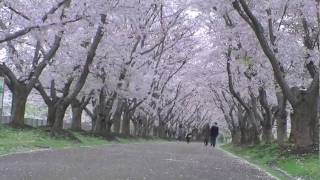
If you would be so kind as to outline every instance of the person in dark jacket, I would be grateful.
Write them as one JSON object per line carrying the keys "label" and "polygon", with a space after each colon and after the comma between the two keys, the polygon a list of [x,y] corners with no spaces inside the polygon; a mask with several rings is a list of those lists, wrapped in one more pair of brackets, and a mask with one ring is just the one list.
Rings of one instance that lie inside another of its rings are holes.
{"label": "person in dark jacket", "polygon": [[210,133],[210,126],[208,122],[203,128],[203,132],[201,133],[203,133],[204,145],[207,146],[209,141]]}
{"label": "person in dark jacket", "polygon": [[187,132],[186,139],[187,143],[189,144],[190,141],[192,137],[192,133],[190,131],[188,134]]}
{"label": "person in dark jacket", "polygon": [[219,133],[219,129],[217,125],[217,122],[215,122],[213,126],[212,126],[210,130],[210,134],[211,146],[215,147],[216,143],[216,139]]}

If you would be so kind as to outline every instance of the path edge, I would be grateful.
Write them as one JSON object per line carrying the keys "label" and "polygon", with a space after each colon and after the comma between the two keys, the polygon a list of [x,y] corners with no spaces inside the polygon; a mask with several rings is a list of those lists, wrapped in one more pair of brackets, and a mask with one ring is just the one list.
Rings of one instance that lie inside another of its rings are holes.
{"label": "path edge", "polygon": [[263,172],[272,178],[274,178],[276,180],[281,180],[281,179],[273,175],[269,172],[259,166],[259,165],[252,163],[245,159],[241,157],[226,150],[220,147],[218,149],[227,155],[243,162],[249,165],[262,172]]}
{"label": "path edge", "polygon": [[92,149],[101,147],[105,146],[120,145],[128,145],[132,144],[135,145],[144,144],[161,143],[165,143],[167,142],[163,142],[159,141],[160,142],[141,142],[123,143],[109,143],[96,145],[90,146],[86,145],[74,146],[68,146],[61,148],[56,149],[54,148],[46,148],[32,149],[24,151],[19,151],[10,153],[0,154],[0,159],[3,158],[16,155],[24,155],[37,153],[42,152],[47,152],[58,151],[74,149],[82,149],[80,148]]}

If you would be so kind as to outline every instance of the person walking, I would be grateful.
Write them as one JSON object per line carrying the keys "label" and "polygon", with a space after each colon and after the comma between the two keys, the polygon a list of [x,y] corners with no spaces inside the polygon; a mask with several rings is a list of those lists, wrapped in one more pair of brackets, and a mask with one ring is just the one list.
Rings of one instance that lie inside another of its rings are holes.
{"label": "person walking", "polygon": [[188,145],[192,137],[192,133],[190,131],[188,134],[187,132],[186,139]]}
{"label": "person walking", "polygon": [[179,124],[177,136],[178,141],[182,141],[183,139],[183,125],[181,124]]}
{"label": "person walking", "polygon": [[216,121],[212,127],[211,126],[210,132],[210,136],[211,146],[215,147],[216,143],[216,139],[219,133],[219,129]]}
{"label": "person walking", "polygon": [[201,133],[203,133],[204,145],[207,146],[209,141],[210,133],[210,126],[208,122],[207,124],[205,124],[203,128],[203,132]]}

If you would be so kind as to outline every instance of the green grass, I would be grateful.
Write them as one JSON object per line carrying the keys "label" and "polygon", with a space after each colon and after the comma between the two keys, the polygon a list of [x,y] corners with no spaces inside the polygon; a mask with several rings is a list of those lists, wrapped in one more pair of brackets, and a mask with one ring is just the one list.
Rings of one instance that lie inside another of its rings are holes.
{"label": "green grass", "polygon": [[318,155],[295,156],[292,155],[293,156],[277,158],[279,159],[278,160],[279,167],[283,169],[290,174],[296,177],[302,177],[306,179],[319,179],[320,177],[320,161]]}
{"label": "green grass", "polygon": [[261,145],[249,147],[236,147],[229,144],[221,146],[222,148],[255,164],[259,166],[267,171],[271,174],[281,179],[291,179],[273,167],[276,167],[287,173],[293,177],[299,177],[303,179],[310,180],[318,180],[320,176],[320,163],[318,155],[313,154],[301,155],[297,155],[289,154],[281,155],[279,148],[276,144],[266,145]]}
{"label": "green grass", "polygon": [[[60,149],[74,147],[83,147],[94,146],[119,143],[124,144],[140,142],[145,142],[149,140],[138,138],[129,138],[131,139],[123,138],[117,138],[113,141],[108,141],[102,137],[98,136],[88,135],[78,132],[71,132],[74,136],[78,138],[81,142],[77,142],[70,139],[66,139],[63,137],[54,137],[50,136],[48,132],[40,129],[16,129],[6,126],[0,124],[0,155],[22,152],[47,148],[50,149]],[[158,139],[152,139],[152,141],[161,141]]]}

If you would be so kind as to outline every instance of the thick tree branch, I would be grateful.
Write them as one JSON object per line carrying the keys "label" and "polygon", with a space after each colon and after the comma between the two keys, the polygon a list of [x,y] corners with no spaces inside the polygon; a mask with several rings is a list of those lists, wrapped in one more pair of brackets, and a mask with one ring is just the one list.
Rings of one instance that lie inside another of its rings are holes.
{"label": "thick tree branch", "polygon": [[72,77],[68,78],[67,82],[66,82],[62,91],[63,95],[63,97],[67,97],[70,91],[70,89],[71,85],[74,80],[74,79],[75,78]]}
{"label": "thick tree branch", "polygon": [[37,25],[35,26],[33,26],[27,27],[23,29],[16,31],[16,32],[5,35],[4,36],[3,38],[0,38],[0,44],[7,41],[10,41],[26,34],[30,32],[31,30],[39,28],[39,26]]}
{"label": "thick tree branch", "polygon": [[181,65],[172,73],[171,73],[165,82],[161,89],[161,95],[163,93],[166,86],[171,79],[183,68],[186,63],[186,61],[183,61]]}
{"label": "thick tree branch", "polygon": [[[251,27],[254,32],[255,32],[257,39],[258,39],[263,51],[268,58],[272,66],[274,73],[275,78],[279,84],[282,90],[288,99],[292,104],[296,104],[298,102],[297,101],[290,89],[290,88],[283,76],[283,74],[281,70],[279,61],[278,60],[273,51],[270,47],[264,35],[264,31],[262,26],[255,16],[253,14],[249,8],[245,0],[237,0],[233,2],[234,9],[235,8],[242,18],[242,13],[243,14],[245,13],[250,20],[250,23],[248,23]],[[243,9],[243,10],[240,8],[240,4]],[[243,19],[247,20],[244,17],[243,18]]]}
{"label": "thick tree branch", "polygon": [[9,5],[5,4],[5,6],[16,14],[29,21],[31,21],[31,19],[23,13],[15,9]]}
{"label": "thick tree branch", "polygon": [[234,88],[232,74],[231,69],[230,65],[231,67],[231,47],[228,48],[227,59],[227,67],[228,79],[228,83],[229,89],[231,93],[238,101],[246,110],[248,112],[250,112],[250,108],[243,100],[240,96],[238,92],[236,92]]}
{"label": "thick tree branch", "polygon": [[[17,38],[22,36],[28,33],[32,30],[35,29],[40,29],[38,28],[54,25],[58,24],[56,23],[52,23],[48,25],[35,25],[27,27],[24,28],[13,33],[7,34],[2,38],[0,38],[0,44],[7,41],[10,41]],[[63,4],[72,1],[70,0],[64,0],[60,2],[59,1],[58,5],[52,8],[42,17],[42,21],[45,22],[48,16],[49,15],[55,13],[57,9],[59,9]],[[76,18],[76,20],[72,20],[64,22],[60,22],[65,25],[66,24],[71,23],[69,22],[74,22],[79,20],[79,18]]]}
{"label": "thick tree branch", "polygon": [[33,74],[30,81],[27,86],[28,90],[31,90],[34,86],[42,72],[52,58],[53,58],[57,51],[60,46],[61,39],[62,39],[61,35],[57,35],[55,38],[54,44],[53,45],[47,54],[45,54],[43,59],[42,62],[39,63],[35,69],[34,68]]}
{"label": "thick tree branch", "polygon": [[10,79],[10,85],[14,86],[18,84],[19,83],[16,77],[12,71],[10,69],[5,63],[1,63],[3,64],[0,64],[0,74],[5,75],[8,79],[9,81]]}
{"label": "thick tree branch", "polygon": [[86,107],[84,109],[86,113],[90,116],[91,119],[94,119],[96,117],[94,113]]}
{"label": "thick tree branch", "polygon": [[51,102],[52,102],[50,98],[44,89],[44,88],[40,82],[37,82],[35,86],[35,88],[40,94],[44,100],[47,105],[51,104]]}
{"label": "thick tree branch", "polygon": [[71,100],[77,96],[81,90],[85,83],[87,77],[89,73],[90,67],[90,66],[92,63],[96,54],[96,51],[101,40],[104,34],[103,29],[103,24],[105,24],[106,20],[106,15],[101,15],[101,23],[98,28],[96,32],[95,36],[87,54],[86,61],[81,74],[76,83],[74,90],[68,96],[65,101],[67,102],[71,102]]}
{"label": "thick tree branch", "polygon": [[53,80],[51,80],[50,85],[50,96],[53,98],[58,98],[57,95],[55,84],[55,81]]}
{"label": "thick tree branch", "polygon": [[55,13],[62,5],[66,5],[66,6],[72,1],[70,0],[63,0],[61,1],[57,4],[57,5],[53,7],[42,17],[42,21],[45,22],[47,20],[48,16]]}

